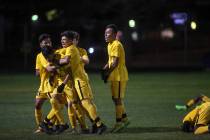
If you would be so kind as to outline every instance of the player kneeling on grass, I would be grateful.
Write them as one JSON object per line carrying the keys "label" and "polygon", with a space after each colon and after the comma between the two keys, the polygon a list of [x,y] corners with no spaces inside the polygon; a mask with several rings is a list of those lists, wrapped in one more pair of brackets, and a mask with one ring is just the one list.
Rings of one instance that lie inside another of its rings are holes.
{"label": "player kneeling on grass", "polygon": [[197,98],[189,100],[186,105],[177,105],[175,106],[177,110],[186,110],[193,106],[194,105],[201,102],[201,104],[202,105],[198,106],[186,115],[183,120],[182,129],[185,132],[194,132],[194,134],[200,134],[209,133],[210,131],[210,98],[204,95],[201,95],[197,97]]}

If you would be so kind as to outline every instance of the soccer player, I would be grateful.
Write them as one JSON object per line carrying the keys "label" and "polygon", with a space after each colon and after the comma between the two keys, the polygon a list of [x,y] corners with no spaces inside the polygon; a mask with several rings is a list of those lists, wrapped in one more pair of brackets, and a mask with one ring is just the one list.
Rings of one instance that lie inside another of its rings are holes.
{"label": "soccer player", "polygon": [[[42,52],[39,53],[36,58],[36,75],[40,77],[40,85],[36,96],[35,103],[35,117],[37,126],[39,126],[42,120],[42,112],[41,107],[42,109],[43,103],[47,100],[45,99],[49,99],[51,95],[49,95],[53,92],[53,88],[50,84],[49,81],[50,77],[50,73],[47,71],[51,71],[52,69],[52,67],[47,67],[48,62],[45,57],[44,58],[43,51],[44,53],[47,47],[50,50],[52,50],[52,44],[51,39],[49,34],[41,34],[39,37],[39,44]],[[41,132],[41,128],[40,127],[34,132],[36,133]]]}
{"label": "soccer player", "polygon": [[80,57],[79,52],[75,45],[73,44],[73,40],[75,36],[75,33],[72,31],[66,31],[61,34],[61,42],[69,46],[66,48],[66,52],[65,56],[66,57],[61,60],[67,64],[68,63],[69,63],[71,67],[71,69],[74,85],[76,89],[80,101],[85,110],[86,110],[96,126],[97,126],[96,129],[97,134],[101,134],[105,132],[106,128],[106,127],[102,122],[100,118],[97,114],[95,105],[94,104],[91,99],[90,94],[91,90],[90,89],[89,83],[86,75],[81,66],[80,61]]}
{"label": "soccer player", "polygon": [[[73,80],[71,77],[71,85],[67,84],[68,85],[64,88],[64,92],[66,95],[68,103],[68,114],[71,126],[72,126],[72,132],[70,133],[78,133],[77,129],[76,128],[77,124],[76,123],[76,117],[79,122],[81,127],[81,133],[89,133],[89,131],[85,121],[84,115],[82,109],[82,108],[79,101],[78,96],[75,89]],[[60,50],[60,54],[62,54],[62,59],[65,55],[66,49],[68,46],[69,48],[68,43],[64,42],[66,41],[61,40],[61,43],[63,48],[61,49]],[[71,68],[68,70],[71,71]],[[62,61],[61,62],[62,64]]]}
{"label": "soccer player", "polygon": [[195,132],[193,133],[197,135],[200,134],[210,133],[210,123],[209,125],[210,119],[210,102],[204,102],[199,106],[194,109],[185,116],[183,120],[182,130],[185,132]]}
{"label": "soccer player", "polygon": [[110,83],[111,87],[112,99],[115,105],[116,115],[116,123],[113,128],[111,132],[115,133],[119,131],[123,128],[124,128],[130,123],[127,117],[123,100],[124,99],[126,87],[128,79],[128,74],[127,69],[125,63],[125,54],[123,46],[120,41],[119,42],[116,38],[117,30],[118,32],[116,25],[112,24],[108,25],[105,30],[105,40],[108,44],[107,48],[108,50],[108,58],[109,56],[108,62],[103,68],[103,76],[102,76],[105,83],[107,82],[107,79]]}
{"label": "soccer player", "polygon": [[[80,63],[82,68],[84,72],[87,77],[87,78],[89,82],[89,78],[88,75],[85,70],[85,65],[88,65],[89,63],[89,58],[87,54],[87,51],[84,49],[78,46],[79,41],[80,37],[79,33],[78,32],[74,32],[75,34],[75,36],[73,40],[73,43],[77,48],[79,52],[80,56]],[[93,122],[93,121],[89,115],[88,112],[86,112],[83,108],[84,114],[85,114],[87,115],[91,122]],[[89,92],[90,96],[90,99],[93,100],[93,96],[91,88],[89,88],[90,90],[90,94]],[[93,126],[94,128],[97,126]]]}

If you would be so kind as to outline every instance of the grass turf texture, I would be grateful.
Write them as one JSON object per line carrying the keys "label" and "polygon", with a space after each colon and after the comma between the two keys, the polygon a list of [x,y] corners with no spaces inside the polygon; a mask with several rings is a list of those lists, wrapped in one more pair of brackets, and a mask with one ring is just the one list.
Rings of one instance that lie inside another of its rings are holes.
{"label": "grass turf texture", "polygon": [[[197,136],[181,132],[179,128],[183,117],[188,112],[184,111],[177,111],[175,108],[175,104],[184,104],[187,100],[196,96],[202,93],[210,97],[209,89],[210,79],[209,81],[210,73],[208,72],[186,72],[180,73],[168,72],[151,73],[136,73],[130,74],[130,79],[128,85],[125,102],[129,118],[131,122],[127,129],[126,129],[120,133],[114,134],[108,133],[101,136],[95,135],[72,135],[66,132],[60,135],[55,135],[51,136],[44,134],[37,135],[32,133],[36,129],[34,117],[34,99],[39,83],[38,78],[32,75],[6,75],[0,74],[0,140],[7,140],[26,139],[29,140],[62,140],[72,139],[83,140],[114,140],[119,139],[123,140],[150,139],[176,139],[209,139],[210,135],[208,134]],[[108,131],[111,129],[115,122],[115,113],[110,94],[109,86],[104,84],[100,79],[99,74],[90,74],[91,83],[94,94],[95,100],[99,114],[108,127]],[[44,114],[46,115],[51,106],[46,102],[44,105]],[[66,119],[68,121],[67,116]]]}

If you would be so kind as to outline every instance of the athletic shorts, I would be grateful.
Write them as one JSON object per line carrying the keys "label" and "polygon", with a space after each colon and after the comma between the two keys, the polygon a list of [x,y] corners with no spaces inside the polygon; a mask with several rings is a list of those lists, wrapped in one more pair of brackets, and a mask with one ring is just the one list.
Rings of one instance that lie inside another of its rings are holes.
{"label": "athletic shorts", "polygon": [[116,99],[119,98],[123,99],[125,95],[126,85],[127,85],[127,81],[111,81],[110,86],[111,84],[111,89],[112,97]]}
{"label": "athletic shorts", "polygon": [[83,81],[77,80],[75,82],[75,86],[78,96],[80,100],[87,99],[92,99],[93,98],[92,91],[90,85],[87,81]]}

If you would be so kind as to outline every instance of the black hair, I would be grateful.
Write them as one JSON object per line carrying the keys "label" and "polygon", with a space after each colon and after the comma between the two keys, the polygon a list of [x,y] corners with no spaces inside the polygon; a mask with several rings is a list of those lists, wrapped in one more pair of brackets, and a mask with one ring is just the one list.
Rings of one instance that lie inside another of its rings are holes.
{"label": "black hair", "polygon": [[75,38],[75,34],[74,31],[67,31],[69,30],[65,31],[61,33],[61,37],[65,36],[66,37],[69,39],[73,40]]}
{"label": "black hair", "polygon": [[116,25],[114,24],[110,24],[106,26],[106,30],[107,28],[111,28],[112,29],[114,33],[117,33],[118,29]]}
{"label": "black hair", "polygon": [[74,31],[74,35],[75,33],[74,37],[77,41],[78,39],[79,41],[80,35],[78,32]]}
{"label": "black hair", "polygon": [[39,43],[40,43],[44,40],[48,38],[51,38],[49,34],[45,33],[44,33],[40,35],[38,41],[39,39]]}

